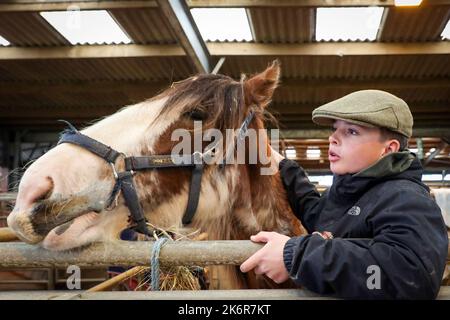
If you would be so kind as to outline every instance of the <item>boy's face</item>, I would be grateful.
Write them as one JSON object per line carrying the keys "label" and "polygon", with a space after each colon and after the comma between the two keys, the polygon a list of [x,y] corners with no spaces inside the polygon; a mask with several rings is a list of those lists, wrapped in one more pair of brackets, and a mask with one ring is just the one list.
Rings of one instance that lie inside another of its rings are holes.
{"label": "boy's face", "polygon": [[357,125],[341,120],[336,120],[333,125],[333,132],[329,138],[329,152],[330,170],[335,174],[339,175],[356,173],[370,166],[376,162],[388,152],[386,142],[381,140],[381,130],[378,128],[366,127]]}

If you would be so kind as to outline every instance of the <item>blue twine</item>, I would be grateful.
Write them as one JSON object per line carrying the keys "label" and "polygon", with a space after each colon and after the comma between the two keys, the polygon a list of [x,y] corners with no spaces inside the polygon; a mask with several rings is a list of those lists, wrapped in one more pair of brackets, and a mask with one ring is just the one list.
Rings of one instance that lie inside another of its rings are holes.
{"label": "blue twine", "polygon": [[151,290],[154,291],[159,291],[160,269],[160,267],[159,256],[161,248],[168,240],[168,238],[164,237],[162,237],[155,241],[155,242],[153,246],[152,245],[151,258]]}

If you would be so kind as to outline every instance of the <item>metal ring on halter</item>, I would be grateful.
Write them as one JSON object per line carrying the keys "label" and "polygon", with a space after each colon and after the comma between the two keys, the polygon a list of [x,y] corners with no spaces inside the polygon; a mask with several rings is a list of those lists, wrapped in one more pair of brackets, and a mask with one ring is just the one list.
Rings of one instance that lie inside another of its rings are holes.
{"label": "metal ring on halter", "polygon": [[[119,178],[118,172],[117,171],[115,167],[115,163],[111,162],[109,164],[111,165],[113,172],[113,174],[116,180]],[[121,155],[124,159],[128,157],[125,152],[120,152],[120,157]],[[130,169],[130,173],[133,175],[135,175],[135,171],[131,170]]]}
{"label": "metal ring on halter", "polygon": [[198,158],[201,163],[202,160],[204,155],[202,155],[204,154],[198,151],[194,151],[193,154],[194,160],[194,164],[198,164],[196,162],[197,157],[196,159],[196,156],[200,157]]}
{"label": "metal ring on halter", "polygon": [[118,174],[116,170],[115,165],[115,164],[111,162],[109,164],[111,165],[113,172],[114,177],[117,181],[118,177],[119,179]]}

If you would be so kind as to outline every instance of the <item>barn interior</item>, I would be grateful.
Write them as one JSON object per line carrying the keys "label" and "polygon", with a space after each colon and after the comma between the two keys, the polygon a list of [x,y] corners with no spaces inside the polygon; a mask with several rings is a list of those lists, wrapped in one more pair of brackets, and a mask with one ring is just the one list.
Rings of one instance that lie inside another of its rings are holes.
{"label": "barn interior", "polygon": [[[314,108],[357,90],[374,89],[387,91],[407,101],[414,118],[414,127],[408,148],[419,157],[424,168],[423,181],[439,194],[450,189],[450,0],[424,0],[415,5],[402,6],[398,0],[362,0],[358,1],[312,0],[299,1],[287,0],[189,0],[185,1],[139,0],[4,0],[0,5],[0,227],[6,227],[6,217],[14,202],[17,186],[27,165],[53,147],[65,125],[57,120],[64,119],[81,128],[124,107],[152,97],[172,84],[198,73],[220,73],[237,79],[264,70],[274,59],[281,63],[281,80],[269,108],[279,123],[282,155],[298,162],[308,173],[321,192],[332,184],[332,175],[329,168],[328,150],[330,130],[316,125],[310,119]],[[60,270],[47,268],[39,271],[16,272],[4,271],[0,275],[0,290],[32,288],[53,289],[65,285],[66,278]],[[108,278],[104,270],[86,270],[84,289],[99,283]],[[450,191],[441,206],[450,227]]]}

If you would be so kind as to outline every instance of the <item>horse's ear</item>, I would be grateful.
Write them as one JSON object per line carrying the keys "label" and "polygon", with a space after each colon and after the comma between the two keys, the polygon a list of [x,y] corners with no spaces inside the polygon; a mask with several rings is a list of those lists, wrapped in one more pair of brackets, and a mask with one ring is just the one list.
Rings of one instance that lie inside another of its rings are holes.
{"label": "horse's ear", "polygon": [[280,74],[280,65],[278,60],[274,60],[268,67],[267,69],[260,73],[255,75],[250,78],[246,80],[244,78],[244,89],[245,101],[247,106],[253,105],[255,104],[263,108],[267,107],[270,102],[273,95],[274,91],[278,85]]}

